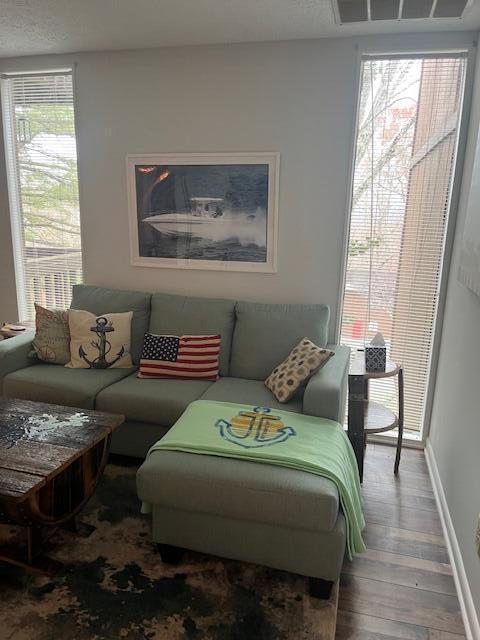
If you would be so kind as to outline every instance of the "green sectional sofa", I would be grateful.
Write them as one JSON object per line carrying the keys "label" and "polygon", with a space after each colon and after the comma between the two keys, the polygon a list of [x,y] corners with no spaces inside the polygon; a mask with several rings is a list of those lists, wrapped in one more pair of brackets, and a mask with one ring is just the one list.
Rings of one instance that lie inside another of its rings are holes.
{"label": "green sectional sofa", "polygon": [[[112,452],[143,457],[150,446],[168,430],[192,401],[200,398],[268,406],[343,421],[344,414],[349,348],[329,345],[336,355],[309,380],[305,388],[286,404],[279,404],[264,384],[264,380],[275,366],[281,362],[305,335],[320,346],[328,344],[329,307],[325,305],[261,304],[230,300],[122,291],[87,285],[76,285],[73,290],[72,308],[86,310],[98,315],[109,312],[133,311],[132,334],[132,349],[133,369],[110,369],[104,370],[70,369],[56,365],[41,363],[30,356],[32,332],[0,343],[0,395],[125,414],[126,422],[115,432],[112,443]],[[146,331],[158,334],[221,333],[220,378],[217,382],[137,379],[136,372],[141,353],[143,337]]]}
{"label": "green sectional sofa", "polygon": [[[87,370],[40,363],[30,357],[32,332],[0,343],[0,395],[125,414],[126,422],[113,435],[112,452],[144,457],[148,450],[176,421],[192,401],[202,399],[233,402],[275,408],[343,421],[346,396],[349,348],[328,345],[336,353],[287,404],[280,404],[264,384],[264,380],[302,338],[307,337],[320,346],[327,346],[329,309],[326,305],[274,305],[180,296],[120,291],[78,284],[73,291],[72,308],[87,310],[97,315],[110,312],[133,311],[132,334],[132,369]],[[152,505],[152,537],[159,545],[163,560],[175,560],[181,547],[296,572],[310,577],[311,594],[329,598],[331,586],[339,577],[346,545],[346,522],[339,504],[338,489],[331,480],[301,471],[246,461],[168,451],[154,451],[136,473],[138,497]],[[221,334],[220,377],[216,382],[136,378],[143,338],[146,331],[158,334]]]}

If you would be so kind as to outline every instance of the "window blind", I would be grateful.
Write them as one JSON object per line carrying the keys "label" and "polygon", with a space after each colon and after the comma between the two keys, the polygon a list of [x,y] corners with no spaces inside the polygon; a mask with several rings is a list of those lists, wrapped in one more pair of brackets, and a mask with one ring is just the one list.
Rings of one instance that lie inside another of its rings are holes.
{"label": "window blind", "polygon": [[[353,348],[363,348],[379,330],[385,336],[389,357],[404,366],[405,384],[405,428],[414,432],[421,432],[424,419],[438,299],[463,96],[466,54],[459,53],[449,55],[366,57],[362,60],[356,146],[340,339]],[[396,378],[374,382],[371,388],[371,398],[396,410]]]}
{"label": "window blind", "polygon": [[49,308],[66,308],[70,305],[72,285],[82,281],[82,269],[73,89],[71,71],[6,75],[1,77],[2,110],[4,127],[10,209],[16,278],[17,297],[20,320],[31,320],[34,316],[34,301]]}

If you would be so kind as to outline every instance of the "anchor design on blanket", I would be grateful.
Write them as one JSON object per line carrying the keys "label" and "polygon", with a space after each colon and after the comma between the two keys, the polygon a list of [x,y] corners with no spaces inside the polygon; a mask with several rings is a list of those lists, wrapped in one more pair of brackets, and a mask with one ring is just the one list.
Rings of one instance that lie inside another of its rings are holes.
{"label": "anchor design on blanket", "polygon": [[261,407],[253,407],[251,411],[241,411],[229,421],[224,419],[220,419],[216,421],[215,426],[219,428],[219,432],[221,437],[236,445],[246,448],[255,448],[277,444],[284,442],[291,437],[296,435],[296,431],[291,427],[284,424],[279,416],[271,415],[271,408]]}

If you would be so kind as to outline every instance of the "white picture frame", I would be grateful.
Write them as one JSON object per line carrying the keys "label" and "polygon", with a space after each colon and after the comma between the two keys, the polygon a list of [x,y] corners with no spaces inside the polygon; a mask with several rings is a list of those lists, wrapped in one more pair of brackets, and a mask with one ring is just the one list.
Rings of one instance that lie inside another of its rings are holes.
{"label": "white picture frame", "polygon": [[275,152],[256,152],[252,153],[189,153],[131,154],[126,157],[131,265],[140,267],[172,268],[274,273],[277,269],[278,200],[280,154]]}

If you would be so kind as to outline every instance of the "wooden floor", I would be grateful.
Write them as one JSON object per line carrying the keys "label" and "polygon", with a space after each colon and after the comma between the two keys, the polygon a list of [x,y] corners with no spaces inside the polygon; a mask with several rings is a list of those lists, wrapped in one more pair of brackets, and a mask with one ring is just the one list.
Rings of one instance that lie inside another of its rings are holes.
{"label": "wooden floor", "polygon": [[366,455],[363,489],[367,525],[364,537],[368,550],[365,554],[345,563],[341,579],[336,640],[459,640],[465,637],[459,606],[446,547],[423,452],[404,448],[398,478],[393,475],[395,448],[369,443]]}

